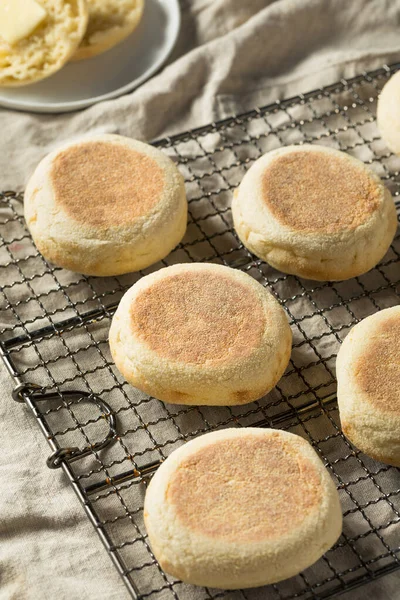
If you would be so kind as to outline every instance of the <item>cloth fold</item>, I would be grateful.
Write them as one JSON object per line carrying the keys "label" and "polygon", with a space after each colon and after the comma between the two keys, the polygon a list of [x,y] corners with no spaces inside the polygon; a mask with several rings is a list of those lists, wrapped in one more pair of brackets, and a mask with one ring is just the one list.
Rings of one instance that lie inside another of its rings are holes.
{"label": "cloth fold", "polygon": [[[371,69],[400,60],[400,0],[251,0],[181,0],[183,14],[181,34],[168,65],[157,76],[126,96],[93,106],[79,113],[58,115],[40,115],[0,110],[1,148],[0,157],[1,189],[22,190],[32,171],[43,156],[63,142],[88,133],[113,132],[149,141],[209,123],[215,120],[352,76],[366,69]],[[10,378],[1,364],[0,377],[2,396],[0,409],[3,434],[0,438],[1,515],[0,522],[0,600],[93,600],[129,598],[123,584],[62,473],[49,471],[45,464],[49,450],[42,435],[28,410],[12,401]],[[396,575],[367,589],[378,599],[395,598]],[[351,592],[351,599],[365,597],[366,591]]]}

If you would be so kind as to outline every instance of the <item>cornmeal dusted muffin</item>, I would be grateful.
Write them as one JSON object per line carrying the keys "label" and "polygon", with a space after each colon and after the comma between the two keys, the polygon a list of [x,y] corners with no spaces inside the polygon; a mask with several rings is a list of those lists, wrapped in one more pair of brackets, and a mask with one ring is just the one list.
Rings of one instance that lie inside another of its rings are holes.
{"label": "cornmeal dusted muffin", "polygon": [[117,135],[99,135],[68,144],[47,156],[39,165],[28,184],[25,195],[25,219],[36,245],[45,258],[59,266],[85,274],[103,276],[121,274],[142,269],[162,259],[179,243],[185,232],[187,219],[187,204],[183,178],[173,163],[164,153],[147,144]]}
{"label": "cornmeal dusted muffin", "polygon": [[183,404],[228,405],[243,404],[262,397],[277,383],[287,366],[291,351],[291,332],[283,309],[265,288],[248,275],[236,270],[216,264],[195,264],[173,265],[146,276],[132,286],[122,299],[112,322],[110,333],[110,349],[117,367],[129,383],[165,402]]}
{"label": "cornmeal dusted muffin", "polygon": [[399,71],[390,78],[381,91],[378,101],[377,108],[377,124],[380,132],[389,149],[396,154],[400,154],[400,73]]}
{"label": "cornmeal dusted muffin", "polygon": [[356,159],[341,152],[322,146],[303,145],[282,148],[266,154],[254,163],[245,176],[235,195],[232,206],[234,225],[241,240],[256,255],[281,271],[316,280],[338,280],[351,278],[366,272],[376,265],[385,254],[396,232],[397,220],[393,199],[377,175]]}
{"label": "cornmeal dusted muffin", "polygon": [[162,568],[168,573],[188,583],[216,588],[237,589],[270,584],[295,575],[319,559],[335,542],[341,533],[342,517],[339,499],[334,483],[310,444],[298,436],[283,431],[257,428],[225,429],[203,435],[175,450],[157,470],[147,490],[144,507],[144,518],[152,549]]}
{"label": "cornmeal dusted muffin", "polygon": [[356,325],[345,338],[337,357],[338,400],[341,422],[343,431],[350,441],[361,450],[377,460],[400,467],[400,305],[380,311],[368,317]]}

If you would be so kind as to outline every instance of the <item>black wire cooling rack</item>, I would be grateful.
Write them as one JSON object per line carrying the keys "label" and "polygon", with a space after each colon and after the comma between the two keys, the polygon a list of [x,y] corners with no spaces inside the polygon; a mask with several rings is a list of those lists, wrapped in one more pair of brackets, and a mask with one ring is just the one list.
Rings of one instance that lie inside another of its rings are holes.
{"label": "black wire cooling rack", "polygon": [[[341,432],[335,396],[335,358],[342,339],[357,321],[383,308],[400,303],[400,238],[398,234],[384,260],[368,274],[345,282],[323,284],[281,274],[247,252],[232,229],[230,206],[232,192],[252,162],[265,152],[287,144],[316,143],[340,149],[360,158],[380,175],[396,198],[399,193],[400,159],[389,152],[380,138],[375,121],[376,99],[382,87],[398,64],[345,81],[156,143],[178,164],[185,178],[190,210],[188,229],[183,242],[164,261],[140,273],[108,278],[85,277],[52,266],[38,253],[26,229],[22,215],[22,197],[12,192],[0,193],[0,271],[1,275],[0,352],[15,383],[14,399],[30,407],[52,450],[47,466],[64,471],[132,596],[141,599],[270,599],[282,600],[330,597],[400,567],[400,474],[397,469],[373,461],[350,445]],[[295,578],[265,588],[234,592],[190,587],[162,573],[150,549],[143,521],[143,502],[147,478],[174,449],[195,436],[217,428],[250,425],[278,427],[298,433],[309,440],[324,461],[339,489],[344,515],[344,531],[338,542],[320,561]],[[164,404],[141,393],[124,382],[111,361],[107,340],[110,320],[124,291],[144,274],[164,266],[187,261],[213,261],[245,270],[269,289],[286,310],[294,335],[291,364],[276,388],[264,399],[241,407],[188,407]]]}

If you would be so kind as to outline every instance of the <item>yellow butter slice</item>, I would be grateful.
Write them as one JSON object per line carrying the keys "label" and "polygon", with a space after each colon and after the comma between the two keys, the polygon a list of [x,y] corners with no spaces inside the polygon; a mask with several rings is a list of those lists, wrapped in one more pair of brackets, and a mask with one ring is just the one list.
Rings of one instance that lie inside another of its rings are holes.
{"label": "yellow butter slice", "polygon": [[34,0],[0,0],[0,36],[7,42],[12,45],[28,37],[43,21],[47,15],[46,11],[39,3]]}

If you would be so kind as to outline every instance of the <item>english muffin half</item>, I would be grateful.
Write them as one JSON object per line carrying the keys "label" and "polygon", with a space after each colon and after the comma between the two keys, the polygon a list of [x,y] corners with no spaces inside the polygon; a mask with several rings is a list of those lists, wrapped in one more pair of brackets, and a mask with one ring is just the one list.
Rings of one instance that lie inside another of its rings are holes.
{"label": "english muffin half", "polygon": [[144,0],[88,0],[89,18],[87,29],[82,41],[79,47],[73,56],[71,60],[80,60],[93,57],[110,49],[122,41],[132,33],[137,27],[141,20],[144,8]]}
{"label": "english muffin half", "polygon": [[18,18],[24,22],[17,25],[20,35],[12,36],[7,34],[16,33],[16,28],[6,32],[6,38],[0,35],[0,86],[15,87],[34,83],[51,75],[60,70],[75,52],[82,40],[85,33],[88,21],[88,10],[85,0],[20,0],[8,0],[10,11],[14,2],[17,4]]}
{"label": "english muffin half", "polygon": [[179,243],[185,232],[187,219],[187,203],[183,178],[169,157],[156,148],[138,141],[115,135],[99,135],[72,142],[53,152],[42,160],[28,183],[25,195],[25,219],[36,245],[45,258],[56,265],[85,274],[101,276],[116,275],[142,269],[162,259]]}
{"label": "english muffin half", "polygon": [[286,147],[268,153],[256,161],[246,174],[235,195],[232,205],[234,225],[242,242],[256,255],[281,271],[314,280],[339,280],[346,279],[365,273],[377,264],[385,254],[396,232],[397,220],[393,199],[377,175],[356,159],[344,153],[322,146],[304,145]]}
{"label": "english muffin half", "polygon": [[152,396],[167,402],[182,404],[231,405],[248,403],[265,395],[280,379],[289,361],[291,350],[291,331],[284,312],[276,300],[261,285],[248,275],[236,270],[216,264],[180,264],[162,269],[141,279],[123,297],[113,319],[110,330],[110,347],[115,364],[128,382]]}
{"label": "english muffin half", "polygon": [[234,589],[253,587],[274,583],[295,575],[315,562],[335,543],[341,533],[342,517],[338,493],[332,480],[310,444],[298,436],[278,430],[251,428],[240,428],[209,433],[189,442],[172,453],[156,472],[148,488],[144,505],[144,518],[152,549],[161,567],[168,573],[188,583],[215,588]]}
{"label": "english muffin half", "polygon": [[338,400],[342,430],[353,444],[368,455],[377,460],[400,467],[400,305],[380,311],[368,317],[356,325],[345,338],[337,357]]}

